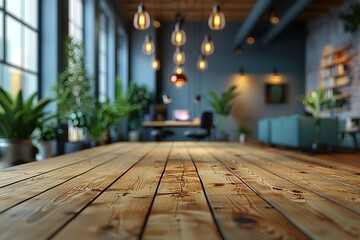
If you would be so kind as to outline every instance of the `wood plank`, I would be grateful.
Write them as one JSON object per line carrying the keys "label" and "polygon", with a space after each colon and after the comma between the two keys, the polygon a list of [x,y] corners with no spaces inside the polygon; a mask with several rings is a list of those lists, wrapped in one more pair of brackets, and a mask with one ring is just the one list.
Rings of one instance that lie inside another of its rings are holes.
{"label": "wood plank", "polygon": [[348,167],[338,163],[325,161],[318,159],[300,155],[301,154],[290,154],[282,151],[280,155],[272,152],[251,146],[243,146],[244,149],[247,148],[253,153],[257,155],[261,153],[264,158],[275,161],[290,166],[302,171],[325,177],[328,179],[335,181],[358,190],[360,189],[360,179],[359,172],[357,167]]}
{"label": "wood plank", "polygon": [[256,165],[288,181],[313,192],[317,194],[325,197],[340,205],[353,211],[360,214],[360,191],[337,182],[332,181],[326,178],[316,175],[282,164],[279,162],[272,160],[272,158],[266,158],[263,153],[256,152],[247,150],[243,148],[237,148],[230,151],[236,154]]}
{"label": "wood plank", "polygon": [[48,238],[69,221],[73,218],[100,194],[137,162],[156,145],[153,143],[143,143],[141,148],[139,148],[131,154],[124,156],[120,156],[82,175],[41,194],[0,214],[0,231],[2,239],[43,239]]}
{"label": "wood plank", "polygon": [[84,161],[90,158],[95,157],[112,150],[113,149],[119,149],[118,152],[119,154],[122,150],[126,150],[127,146],[131,146],[130,144],[120,144],[108,145],[100,147],[85,150],[74,153],[62,155],[57,157],[50,158],[45,160],[16,166],[0,170],[0,188],[16,182],[40,175],[47,172],[51,171],[74,164],[81,161]]}
{"label": "wood plank", "polygon": [[240,236],[244,239],[308,239],[303,233],[297,229],[283,216],[236,177],[224,166],[220,163],[208,152],[200,148],[197,143],[187,144],[187,147],[195,163],[197,170],[204,185],[205,191],[208,197],[218,223],[219,223],[225,239],[236,239]]}
{"label": "wood plank", "polygon": [[159,145],[122,177],[117,181],[57,234],[53,239],[138,239],[141,232],[156,191],[158,184],[163,172],[171,147],[172,143],[163,143]]}
{"label": "wood plank", "polygon": [[45,191],[54,187],[82,174],[87,172],[92,169],[113,159],[119,155],[111,154],[104,154],[97,157],[93,158],[53,171],[31,178],[25,180],[2,188],[0,188],[0,213],[24,201],[36,196],[41,193]]}
{"label": "wood plank", "polygon": [[182,143],[177,143],[172,151],[157,193],[147,222],[144,230],[143,239],[197,239],[200,235],[202,239],[221,239],[220,235],[203,192],[202,187],[197,175],[195,168],[185,147],[179,145]]}
{"label": "wood plank", "polygon": [[[127,154],[129,153],[139,146],[138,144],[130,145],[124,148],[122,144],[120,144],[120,147],[112,148],[114,150],[110,151],[107,147],[106,149],[112,153],[107,153],[99,154],[95,157],[66,166],[57,169],[53,171],[49,171],[47,172],[25,180],[8,185],[5,187],[0,188],[0,213],[18,204],[19,203],[31,198],[57,185],[69,180],[82,174],[101,164],[103,164],[112,159],[123,154]],[[70,159],[71,157],[69,154],[68,156]]]}
{"label": "wood plank", "polygon": [[263,198],[277,209],[299,228],[309,236],[318,239],[359,239],[360,235],[360,217],[359,215],[332,202],[327,199],[287,181],[253,164],[242,157],[230,152],[233,147],[227,146],[224,144],[219,144],[215,147],[223,149],[219,152],[208,143],[207,150],[222,161],[232,172],[236,173],[239,178],[258,193]]}

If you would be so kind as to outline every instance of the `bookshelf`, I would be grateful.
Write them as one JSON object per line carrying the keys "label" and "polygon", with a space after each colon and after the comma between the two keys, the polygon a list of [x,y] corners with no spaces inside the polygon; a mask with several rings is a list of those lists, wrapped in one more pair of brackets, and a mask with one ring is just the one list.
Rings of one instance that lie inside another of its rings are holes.
{"label": "bookshelf", "polygon": [[336,49],[326,54],[321,57],[320,70],[320,80],[319,84],[321,88],[325,90],[325,96],[332,99],[333,103],[333,110],[338,112],[341,111],[345,111],[348,109],[351,96],[347,91],[348,91],[346,87],[350,85],[351,81],[350,74],[349,62],[350,58],[348,53],[349,45],[341,48]]}

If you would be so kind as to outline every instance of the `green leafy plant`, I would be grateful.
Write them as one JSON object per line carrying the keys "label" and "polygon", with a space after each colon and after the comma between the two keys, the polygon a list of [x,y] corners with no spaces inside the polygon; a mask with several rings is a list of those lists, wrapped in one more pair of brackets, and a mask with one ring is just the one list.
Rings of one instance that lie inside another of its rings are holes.
{"label": "green leafy plant", "polygon": [[49,116],[45,117],[43,110],[52,100],[48,98],[41,99],[37,102],[34,101],[37,94],[35,93],[28,98],[24,100],[22,94],[21,89],[14,98],[10,93],[0,87],[0,137],[8,139],[29,139],[31,135],[35,128],[42,126],[45,122],[54,117],[54,115]]}
{"label": "green leafy plant", "polygon": [[141,106],[136,103],[133,103],[133,99],[130,99],[130,94],[134,91],[127,93],[126,94],[123,90],[121,78],[117,77],[115,85],[116,89],[115,90],[116,98],[115,96],[114,106],[114,110],[118,116],[124,117],[129,115],[130,113],[135,111],[139,109]]}
{"label": "green leafy plant", "polygon": [[89,121],[78,119],[77,117],[81,118],[89,116],[94,106],[94,92],[93,94],[94,79],[88,73],[85,64],[85,55],[83,45],[75,41],[71,37],[67,37],[65,44],[65,48],[67,63],[67,65],[64,71],[60,73],[58,83],[53,88],[57,95],[58,111],[60,119],[64,124],[68,124],[77,127],[82,122],[86,127]]}
{"label": "green leafy plant", "polygon": [[343,10],[339,15],[339,19],[343,22],[345,32],[349,32],[354,33],[358,31],[360,24],[360,2],[359,2],[355,0],[350,0],[346,6]]}
{"label": "green leafy plant", "polygon": [[209,91],[210,103],[214,110],[220,117],[220,122],[219,129],[221,132],[225,132],[225,118],[230,115],[230,113],[234,105],[230,102],[238,95],[236,92],[236,86],[230,86],[226,91],[222,93],[220,97],[218,97],[216,93],[213,91]]}
{"label": "green leafy plant", "polygon": [[319,141],[320,133],[320,124],[321,110],[330,106],[331,102],[331,98],[329,98],[325,96],[325,92],[324,90],[319,88],[313,91],[307,96],[302,98],[302,102],[308,109],[311,113],[315,121],[316,132],[316,136]]}
{"label": "green leafy plant", "polygon": [[58,133],[61,133],[61,131],[57,124],[54,122],[48,122],[37,128],[33,131],[32,135],[32,139],[39,142],[42,141],[50,141],[56,139]]}
{"label": "green leafy plant", "polygon": [[240,134],[251,135],[252,133],[251,129],[242,124],[240,124],[238,128],[238,131]]}
{"label": "green leafy plant", "polygon": [[129,115],[129,121],[130,129],[138,129],[141,125],[141,124],[144,114],[148,112],[149,107],[151,99],[151,95],[150,91],[146,85],[139,85],[135,83],[131,83],[128,90],[128,102],[133,106],[137,106],[137,108],[131,111]]}
{"label": "green leafy plant", "polygon": [[123,116],[123,112],[119,113],[116,109],[113,104],[112,105],[108,99],[107,100],[107,101],[102,103],[100,102],[96,103],[97,107],[95,108],[91,117],[90,123],[90,127],[88,129],[89,136],[91,140],[95,141],[100,142],[107,140],[105,134],[109,127],[116,122],[119,122],[120,120]]}

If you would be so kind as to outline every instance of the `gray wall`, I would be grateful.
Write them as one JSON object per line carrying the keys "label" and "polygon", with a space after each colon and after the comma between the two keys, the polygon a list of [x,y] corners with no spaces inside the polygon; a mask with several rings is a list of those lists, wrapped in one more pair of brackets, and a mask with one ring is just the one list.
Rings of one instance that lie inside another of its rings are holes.
{"label": "gray wall", "polygon": [[[180,89],[168,83],[168,79],[174,68],[173,55],[175,48],[171,43],[170,37],[175,23],[163,23],[158,33],[158,42],[162,67],[159,76],[163,86],[163,90],[173,98],[173,102],[168,105],[168,117],[171,118],[172,109],[190,109],[192,117],[199,117],[202,112],[211,109],[208,99],[208,90],[214,90],[219,94],[232,84],[236,85],[240,94],[234,101],[234,108],[227,125],[231,140],[237,140],[237,127],[240,122],[253,129],[253,138],[256,138],[256,125],[258,119],[267,116],[273,116],[303,112],[303,108],[298,99],[304,92],[305,33],[303,25],[291,25],[274,43],[267,45],[256,44],[252,46],[244,46],[244,53],[239,56],[234,53],[234,37],[240,25],[240,22],[228,22],[224,30],[217,32],[210,32],[205,22],[185,22],[184,26],[187,36],[187,42],[184,48],[186,59],[184,67],[189,83]],[[264,86],[271,76],[273,68],[277,69],[282,76],[282,80],[288,84],[288,98],[286,104],[280,104],[266,105],[264,98]],[[143,39],[143,35],[140,42],[137,38],[140,34],[132,35],[132,65],[133,79],[137,81],[134,76],[148,76],[147,67],[149,63],[145,63],[146,55],[138,56],[140,47],[134,45],[139,45]],[[197,71],[196,65],[201,43],[205,34],[210,34],[215,44],[215,53],[208,57],[208,69],[204,72]],[[202,103],[197,105],[192,102],[193,97],[198,94],[202,96]],[[237,73],[241,67],[245,70],[246,77],[242,77]],[[180,139],[182,129],[177,137],[169,140]]]}

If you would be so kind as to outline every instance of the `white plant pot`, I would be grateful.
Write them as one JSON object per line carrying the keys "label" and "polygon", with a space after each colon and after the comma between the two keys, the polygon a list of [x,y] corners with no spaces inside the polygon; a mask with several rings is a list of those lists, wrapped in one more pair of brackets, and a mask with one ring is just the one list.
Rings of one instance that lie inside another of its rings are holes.
{"label": "white plant pot", "polygon": [[246,139],[246,134],[242,133],[239,135],[239,141],[241,144],[245,143]]}
{"label": "white plant pot", "polygon": [[37,145],[39,151],[37,155],[36,156],[36,160],[43,160],[52,157],[52,142],[50,141],[40,141]]}
{"label": "white plant pot", "polygon": [[128,135],[129,141],[133,142],[140,141],[141,139],[141,135],[140,131],[136,130],[133,130],[129,131]]}

